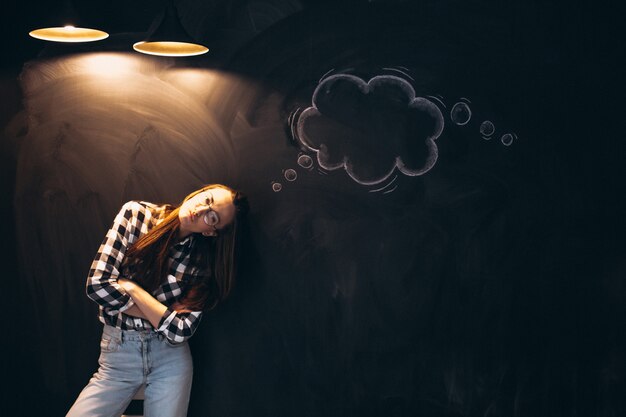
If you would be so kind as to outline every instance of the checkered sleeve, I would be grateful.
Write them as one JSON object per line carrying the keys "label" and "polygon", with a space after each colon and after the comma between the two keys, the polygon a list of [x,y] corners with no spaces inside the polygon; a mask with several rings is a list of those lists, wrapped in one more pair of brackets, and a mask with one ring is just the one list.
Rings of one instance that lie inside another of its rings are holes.
{"label": "checkered sleeve", "polygon": [[168,308],[162,317],[157,329],[157,331],[164,335],[169,343],[174,344],[182,343],[191,337],[195,331],[199,323],[202,316],[202,311],[183,313],[173,311]]}
{"label": "checkered sleeve", "polygon": [[137,240],[142,230],[146,228],[146,208],[137,202],[127,202],[122,208],[115,218],[112,226],[108,231],[91,265],[87,280],[86,288],[87,296],[101,306],[105,313],[109,315],[114,315],[124,311],[131,307],[134,303],[117,282],[126,249]]}

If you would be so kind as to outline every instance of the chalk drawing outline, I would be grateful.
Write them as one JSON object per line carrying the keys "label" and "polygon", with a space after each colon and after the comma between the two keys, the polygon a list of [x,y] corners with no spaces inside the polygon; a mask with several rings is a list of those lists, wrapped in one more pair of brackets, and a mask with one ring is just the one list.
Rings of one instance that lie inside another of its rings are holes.
{"label": "chalk drawing outline", "polygon": [[[393,179],[388,183],[380,188],[369,190],[370,193],[383,191],[385,189],[392,185],[397,179],[399,175],[395,175]],[[397,184],[396,186],[392,191],[396,189],[397,188]]]}
{"label": "chalk drawing outline", "polygon": [[[318,84],[312,96],[312,105],[301,112],[297,121],[296,130],[296,136],[304,148],[316,154],[316,159],[319,166],[328,171],[338,170],[343,168],[351,179],[361,185],[374,185],[382,183],[390,177],[396,169],[408,176],[420,176],[431,170],[434,166],[438,158],[438,148],[435,142],[444,130],[445,122],[443,115],[436,104],[424,97],[416,96],[415,90],[405,79],[391,75],[384,75],[374,76],[367,82],[359,77],[349,74],[336,74],[328,77]],[[409,93],[409,107],[420,108],[425,111],[437,121],[434,132],[425,139],[425,145],[428,151],[428,156],[423,167],[416,169],[408,168],[400,156],[396,156],[395,160],[390,170],[380,178],[369,181],[358,178],[352,170],[351,164],[345,156],[341,162],[331,164],[324,161],[321,155],[325,155],[325,147],[322,143],[319,149],[314,147],[306,138],[303,130],[304,124],[309,117],[322,115],[315,104],[322,88],[328,83],[333,82],[339,79],[345,79],[353,82],[364,95],[381,84],[392,82],[398,84]]]}

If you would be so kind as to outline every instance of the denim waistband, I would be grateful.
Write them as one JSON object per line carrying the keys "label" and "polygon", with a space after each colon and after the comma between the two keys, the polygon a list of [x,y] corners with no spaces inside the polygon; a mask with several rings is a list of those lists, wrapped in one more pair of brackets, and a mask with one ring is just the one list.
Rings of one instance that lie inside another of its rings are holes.
{"label": "denim waistband", "polygon": [[135,340],[139,341],[146,340],[153,338],[157,338],[161,339],[165,337],[153,330],[123,330],[113,326],[105,324],[103,330],[103,334],[115,339],[128,341],[131,340]]}

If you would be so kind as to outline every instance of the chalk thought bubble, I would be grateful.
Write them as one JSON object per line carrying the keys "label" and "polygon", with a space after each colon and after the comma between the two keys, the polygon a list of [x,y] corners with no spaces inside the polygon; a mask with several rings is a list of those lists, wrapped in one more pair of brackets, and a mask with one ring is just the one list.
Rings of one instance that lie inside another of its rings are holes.
{"label": "chalk thought bubble", "polygon": [[506,146],[508,146],[512,145],[514,140],[514,136],[512,134],[508,133],[501,136],[501,143]]}
{"label": "chalk thought bubble", "polygon": [[472,113],[467,103],[461,102],[457,102],[452,108],[450,114],[451,120],[456,124],[461,126],[466,124],[470,121]]}
{"label": "chalk thought bubble", "polygon": [[312,106],[304,110],[299,117],[296,130],[298,139],[304,147],[316,154],[319,166],[327,170],[335,170],[343,168],[355,182],[366,185],[378,184],[389,178],[396,169],[408,176],[417,176],[428,172],[437,162],[438,151],[435,141],[444,129],[444,118],[438,107],[428,99],[416,96],[414,89],[407,81],[399,77],[387,75],[373,77],[367,82],[356,76],[345,74],[337,74],[324,79],[313,93]]}
{"label": "chalk thought bubble", "polygon": [[313,161],[311,157],[307,155],[300,155],[297,160],[298,165],[306,169],[309,169],[313,167]]}
{"label": "chalk thought bubble", "polygon": [[280,192],[282,189],[282,184],[278,182],[272,182],[272,190],[275,192]]}
{"label": "chalk thought bubble", "polygon": [[293,169],[288,169],[284,171],[284,178],[289,181],[295,181],[297,178],[297,172]]}
{"label": "chalk thought bubble", "polygon": [[492,135],[495,133],[495,128],[494,124],[490,121],[486,120],[481,123],[480,128],[480,132],[484,139],[486,140],[490,140]]}

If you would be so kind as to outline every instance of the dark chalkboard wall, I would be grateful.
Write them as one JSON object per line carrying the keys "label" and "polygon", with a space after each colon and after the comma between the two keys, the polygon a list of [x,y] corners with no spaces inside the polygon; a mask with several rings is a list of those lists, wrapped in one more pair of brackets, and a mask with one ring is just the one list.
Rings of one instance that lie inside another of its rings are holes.
{"label": "dark chalkboard wall", "polygon": [[[182,19],[191,34],[215,47],[207,56],[176,62],[169,60],[141,61],[126,97],[106,83],[93,84],[72,66],[85,53],[119,52],[125,40],[140,36],[129,32],[101,45],[76,50],[47,47],[20,71],[21,99],[7,80],[8,101],[25,103],[22,111],[6,105],[3,189],[8,191],[2,207],[9,228],[7,273],[2,285],[9,295],[17,288],[5,314],[8,366],[16,381],[9,409],[16,415],[63,415],[95,369],[100,328],[94,306],[83,295],[87,267],[118,206],[129,198],[174,202],[205,181],[230,183],[248,194],[251,205],[237,291],[228,302],[205,316],[191,343],[196,367],[189,416],[615,416],[624,414],[624,289],[623,144],[611,134],[611,70],[606,64],[598,18],[574,3],[565,11],[555,5],[394,1],[308,2],[178,2]],[[213,71],[189,93],[175,75],[187,69]],[[78,9],[93,21],[105,21],[104,7],[79,3]],[[130,148],[106,146],[118,133],[129,132]],[[130,19],[119,18],[117,32],[131,31]],[[65,114],[52,105],[65,97]]]}

